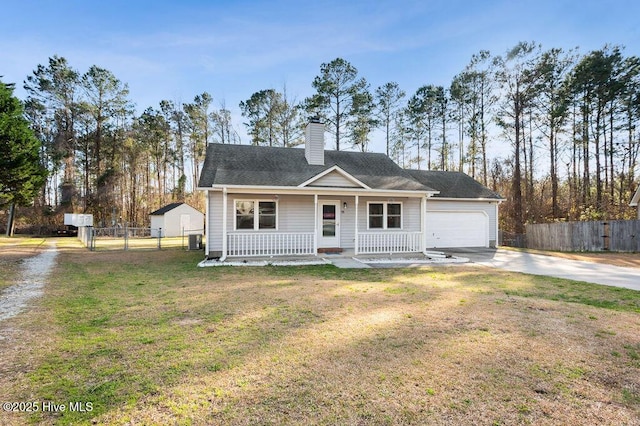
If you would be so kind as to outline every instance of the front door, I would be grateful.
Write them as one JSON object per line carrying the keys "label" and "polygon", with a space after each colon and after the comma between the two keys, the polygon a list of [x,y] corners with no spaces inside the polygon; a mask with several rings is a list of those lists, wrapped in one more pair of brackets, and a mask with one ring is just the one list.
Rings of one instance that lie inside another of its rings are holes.
{"label": "front door", "polygon": [[340,248],[340,201],[324,201],[320,200],[318,204],[319,208],[319,213],[318,218],[319,222],[318,231],[318,248]]}

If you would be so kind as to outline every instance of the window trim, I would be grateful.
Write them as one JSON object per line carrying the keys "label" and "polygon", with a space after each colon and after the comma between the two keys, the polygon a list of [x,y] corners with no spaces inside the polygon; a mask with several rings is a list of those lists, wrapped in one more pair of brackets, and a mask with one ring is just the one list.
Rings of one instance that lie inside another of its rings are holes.
{"label": "window trim", "polygon": [[[404,229],[404,207],[402,201],[367,201],[366,219],[367,221],[367,230],[378,231],[399,231]],[[370,228],[370,204],[383,204],[383,212],[382,216],[383,220],[383,228]],[[400,204],[400,228],[388,228],[388,204]]]}
{"label": "window trim", "polygon": [[[233,208],[233,230],[240,232],[252,232],[256,231],[263,232],[271,232],[279,230],[279,200],[269,199],[250,199],[240,198],[238,199],[234,199]],[[237,226],[237,202],[254,202],[253,224],[253,228],[247,229],[238,229]],[[259,228],[259,202],[270,202],[275,203],[275,228]]]}

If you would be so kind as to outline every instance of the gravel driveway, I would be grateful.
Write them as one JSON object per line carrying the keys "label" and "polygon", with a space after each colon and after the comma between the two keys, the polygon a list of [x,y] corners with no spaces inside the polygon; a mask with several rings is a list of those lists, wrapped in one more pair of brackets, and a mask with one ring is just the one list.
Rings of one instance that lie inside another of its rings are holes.
{"label": "gravel driveway", "polygon": [[598,263],[565,259],[558,257],[534,254],[516,251],[497,249],[466,249],[444,250],[448,253],[469,258],[472,262],[477,264],[516,272],[570,279],[598,284],[627,288],[640,291],[640,269],[634,268],[622,267]]}

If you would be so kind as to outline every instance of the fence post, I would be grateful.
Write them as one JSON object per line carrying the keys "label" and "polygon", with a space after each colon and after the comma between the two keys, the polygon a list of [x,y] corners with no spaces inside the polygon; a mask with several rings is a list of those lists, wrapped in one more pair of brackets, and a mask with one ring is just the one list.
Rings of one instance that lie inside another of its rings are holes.
{"label": "fence post", "polygon": [[90,251],[95,251],[95,231],[93,227],[91,227],[89,231],[89,247]]}
{"label": "fence post", "polygon": [[162,228],[158,228],[158,236],[157,247],[160,251],[161,247],[161,240]]}
{"label": "fence post", "polygon": [[124,250],[127,251],[128,249],[128,225],[129,224],[125,223],[124,230]]}
{"label": "fence post", "polygon": [[603,234],[605,235],[602,235],[603,241],[603,249],[604,251],[608,251],[610,247],[610,243],[609,236],[610,232],[609,223],[607,222],[603,222]]}

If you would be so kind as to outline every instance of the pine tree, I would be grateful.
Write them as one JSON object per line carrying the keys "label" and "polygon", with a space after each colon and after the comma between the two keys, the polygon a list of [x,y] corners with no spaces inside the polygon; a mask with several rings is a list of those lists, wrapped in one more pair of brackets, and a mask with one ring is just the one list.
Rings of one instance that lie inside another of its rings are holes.
{"label": "pine tree", "polygon": [[[0,206],[10,204],[12,213],[15,205],[25,205],[31,202],[44,184],[46,177],[46,169],[41,165],[39,155],[40,143],[35,136],[23,114],[23,106],[17,98],[13,96],[13,87],[0,81]],[[11,236],[13,227],[12,220],[14,215],[10,215],[7,227],[7,236]]]}

